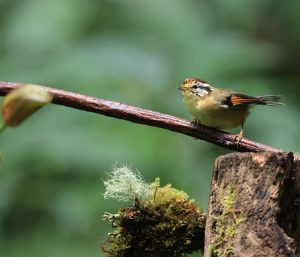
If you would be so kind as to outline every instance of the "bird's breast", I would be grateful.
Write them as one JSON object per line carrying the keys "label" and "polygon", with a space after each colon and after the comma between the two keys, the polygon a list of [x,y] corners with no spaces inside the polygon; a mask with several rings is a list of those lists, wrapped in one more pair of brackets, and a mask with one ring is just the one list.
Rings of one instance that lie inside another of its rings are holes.
{"label": "bird's breast", "polygon": [[228,129],[237,127],[244,123],[246,118],[249,113],[249,108],[246,106],[230,107],[226,108],[221,106],[213,97],[207,96],[206,99],[200,99],[197,97],[192,96],[184,97],[184,101],[189,112],[202,124],[211,127],[222,129]]}

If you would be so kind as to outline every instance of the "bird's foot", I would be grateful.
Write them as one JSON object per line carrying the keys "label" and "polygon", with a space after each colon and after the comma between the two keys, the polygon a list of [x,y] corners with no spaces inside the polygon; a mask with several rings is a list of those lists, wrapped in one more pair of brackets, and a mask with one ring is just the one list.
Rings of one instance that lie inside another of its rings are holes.
{"label": "bird's foot", "polygon": [[234,136],[234,140],[238,141],[237,142],[237,148],[239,146],[239,142],[243,139],[244,135],[243,130],[241,130],[240,133],[239,133]]}
{"label": "bird's foot", "polygon": [[[199,121],[200,120],[194,119],[189,122],[193,125],[199,125],[202,123]],[[194,140],[198,140],[199,139],[194,137]]]}
{"label": "bird's foot", "polygon": [[193,120],[189,122],[193,125],[200,125],[201,123],[199,120],[195,119],[193,119]]}

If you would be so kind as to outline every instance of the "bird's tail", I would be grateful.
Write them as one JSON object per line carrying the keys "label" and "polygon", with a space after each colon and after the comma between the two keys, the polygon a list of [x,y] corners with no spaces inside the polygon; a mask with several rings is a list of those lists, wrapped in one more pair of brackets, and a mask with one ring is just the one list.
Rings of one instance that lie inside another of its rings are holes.
{"label": "bird's tail", "polygon": [[279,95],[266,95],[264,96],[259,96],[255,98],[259,101],[257,101],[257,104],[263,105],[274,106],[283,105],[285,104],[280,101],[282,101],[282,97]]}

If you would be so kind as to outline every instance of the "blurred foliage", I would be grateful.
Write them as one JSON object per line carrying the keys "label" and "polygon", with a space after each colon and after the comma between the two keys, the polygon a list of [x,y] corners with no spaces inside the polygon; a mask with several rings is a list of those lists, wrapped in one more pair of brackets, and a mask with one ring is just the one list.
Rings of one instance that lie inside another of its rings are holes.
{"label": "blurred foliage", "polygon": [[[0,80],[27,82],[41,84],[117,101],[191,119],[183,105],[180,93],[176,88],[185,77],[192,76],[204,78],[215,85],[255,95],[270,94],[283,94],[286,106],[277,108],[258,107],[249,118],[245,128],[246,137],[287,150],[300,151],[299,113],[300,91],[298,90],[299,82],[300,51],[298,45],[300,34],[299,2],[290,0],[283,1],[259,0],[248,1],[226,0],[187,1],[173,0],[160,1],[116,0],[0,0]],[[215,158],[227,151],[213,145],[171,132],[57,106],[51,105],[40,111],[18,128],[5,131],[1,136],[1,152],[3,157],[0,176],[0,256],[65,256],[103,256],[98,247],[105,238],[109,227],[100,219],[104,211],[114,212],[118,206],[103,198],[103,180],[113,163],[128,164],[139,169],[148,182],[159,176],[163,184],[170,183],[179,189],[184,190],[205,209],[207,205],[211,172]]]}

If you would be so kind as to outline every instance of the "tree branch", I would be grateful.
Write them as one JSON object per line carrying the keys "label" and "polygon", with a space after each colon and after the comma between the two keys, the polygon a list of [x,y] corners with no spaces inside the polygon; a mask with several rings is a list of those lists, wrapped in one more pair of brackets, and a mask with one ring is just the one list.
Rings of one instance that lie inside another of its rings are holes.
{"label": "tree branch", "polygon": [[[189,121],[173,116],[140,108],[120,103],[83,95],[58,89],[47,87],[43,87],[54,96],[53,103],[77,109],[100,114],[137,123],[165,129],[187,135],[197,139],[203,140],[225,148],[242,152],[262,152],[267,151],[276,153],[283,152],[281,149],[278,149],[265,145],[246,139],[241,140],[238,145],[234,135],[229,133],[218,130],[201,125],[197,125],[193,124]],[[5,95],[12,90],[23,85],[24,84],[18,83],[0,82],[0,95]]]}

